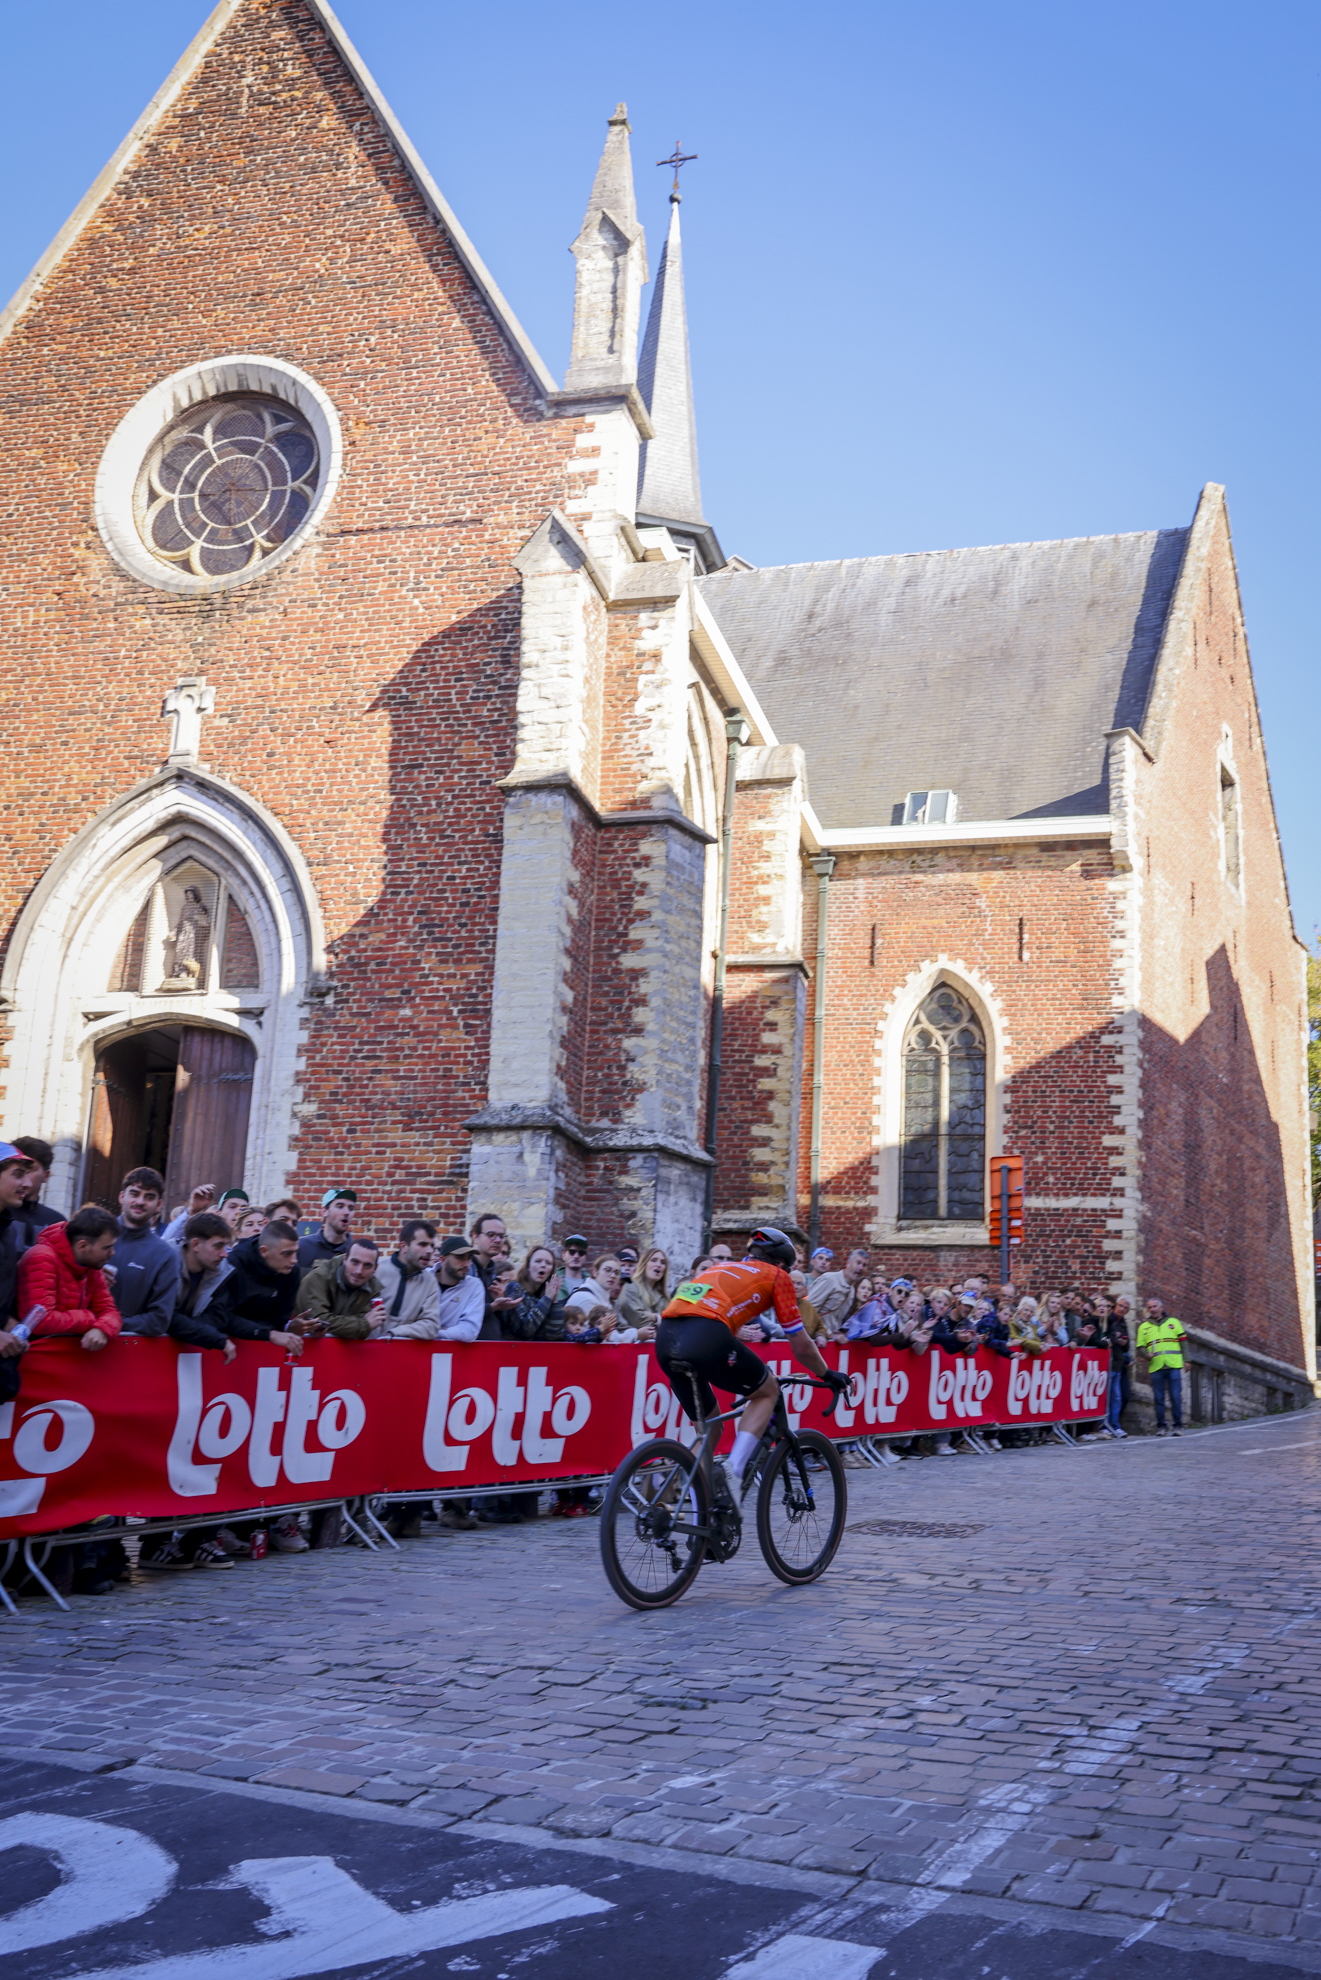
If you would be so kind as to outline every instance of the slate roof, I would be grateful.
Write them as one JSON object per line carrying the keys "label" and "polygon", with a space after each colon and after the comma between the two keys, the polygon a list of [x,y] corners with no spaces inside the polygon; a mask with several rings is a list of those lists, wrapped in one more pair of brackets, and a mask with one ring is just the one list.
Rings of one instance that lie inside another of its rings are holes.
{"label": "slate roof", "polygon": [[1176,530],[720,572],[700,580],[702,593],[781,741],[799,741],[806,752],[811,802],[827,830],[900,824],[907,791],[949,787],[958,794],[960,821],[1106,813],[1105,731],[1126,725],[1139,729],[1188,533]]}

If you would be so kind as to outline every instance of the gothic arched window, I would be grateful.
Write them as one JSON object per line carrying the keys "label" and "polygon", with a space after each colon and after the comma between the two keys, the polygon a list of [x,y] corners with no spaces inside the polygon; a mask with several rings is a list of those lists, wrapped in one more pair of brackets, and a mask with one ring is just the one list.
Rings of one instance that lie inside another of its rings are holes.
{"label": "gothic arched window", "polygon": [[983,1030],[967,1001],[949,983],[940,983],[928,994],[911,1021],[904,1043],[901,1220],[979,1222],[983,1219],[986,1103],[986,1050]]}

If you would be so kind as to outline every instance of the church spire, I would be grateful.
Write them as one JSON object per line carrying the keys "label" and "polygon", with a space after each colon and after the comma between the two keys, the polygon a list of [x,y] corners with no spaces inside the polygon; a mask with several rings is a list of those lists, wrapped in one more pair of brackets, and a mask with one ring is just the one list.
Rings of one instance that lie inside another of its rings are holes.
{"label": "church spire", "polygon": [[671,192],[671,219],[651,301],[640,366],[639,386],[657,435],[640,450],[638,515],[705,531],[700,489],[697,445],[683,279],[679,193]]}
{"label": "church spire", "polygon": [[621,102],[609,121],[609,130],[580,233],[572,246],[577,265],[572,351],[565,389],[574,394],[626,389],[636,383],[641,289],[647,279],[645,236],[636,214],[626,106]]}

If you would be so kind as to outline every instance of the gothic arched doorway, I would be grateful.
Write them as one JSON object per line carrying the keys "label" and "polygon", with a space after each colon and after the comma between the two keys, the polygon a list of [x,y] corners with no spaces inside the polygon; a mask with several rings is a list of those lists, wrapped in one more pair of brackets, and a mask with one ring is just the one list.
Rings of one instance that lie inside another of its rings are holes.
{"label": "gothic arched doorway", "polygon": [[255,1060],[253,1045],[237,1032],[176,1023],[133,1032],[106,1043],[96,1055],[83,1199],[115,1207],[123,1175],[136,1166],[153,1166],[166,1176],[166,1210],[185,1200],[194,1185],[209,1181],[220,1191],[243,1183]]}

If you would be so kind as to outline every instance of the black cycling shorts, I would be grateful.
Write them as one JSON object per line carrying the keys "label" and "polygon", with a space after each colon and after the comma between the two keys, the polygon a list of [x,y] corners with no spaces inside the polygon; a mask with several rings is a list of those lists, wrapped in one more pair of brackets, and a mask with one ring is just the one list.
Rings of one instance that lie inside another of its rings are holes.
{"label": "black cycling shorts", "polygon": [[686,1375],[673,1371],[673,1361],[686,1362],[695,1372],[703,1413],[709,1417],[718,1410],[712,1386],[747,1398],[764,1383],[769,1371],[761,1359],[720,1321],[705,1315],[688,1318],[661,1318],[657,1332],[655,1355],[685,1413],[695,1422],[696,1410],[692,1383]]}

